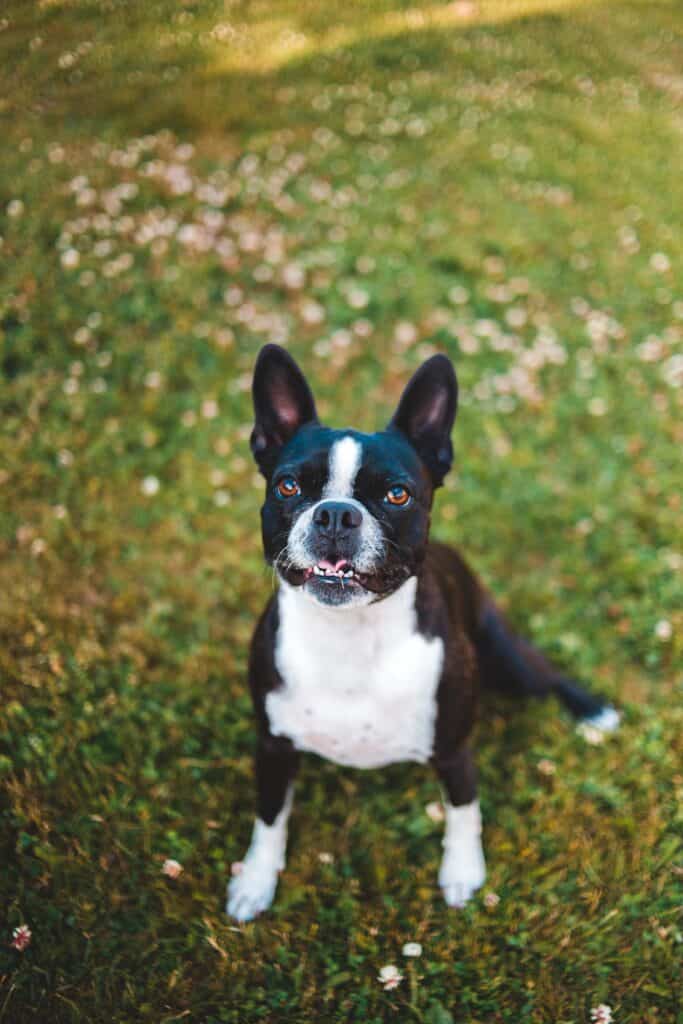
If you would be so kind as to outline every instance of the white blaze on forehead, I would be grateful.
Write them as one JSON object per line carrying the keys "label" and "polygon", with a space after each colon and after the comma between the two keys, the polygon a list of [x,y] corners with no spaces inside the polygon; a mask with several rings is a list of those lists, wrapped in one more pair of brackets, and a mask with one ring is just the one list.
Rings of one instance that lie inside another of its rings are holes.
{"label": "white blaze on forehead", "polygon": [[323,492],[323,497],[339,499],[352,497],[355,479],[361,464],[362,456],[362,446],[358,441],[348,435],[335,443],[330,450],[329,459],[329,476]]}
{"label": "white blaze on forehead", "polygon": [[[342,500],[355,506],[362,516],[357,553],[354,557],[354,567],[359,573],[373,572],[379,564],[384,552],[382,532],[378,522],[359,501],[353,498],[354,483],[362,462],[362,444],[347,434],[330,447],[328,477],[319,501],[303,509],[294,522],[287,543],[287,554],[290,564],[298,568],[311,568],[318,563],[319,556],[314,549],[315,526],[313,522],[316,510],[324,500]],[[368,592],[362,598],[368,598]]]}

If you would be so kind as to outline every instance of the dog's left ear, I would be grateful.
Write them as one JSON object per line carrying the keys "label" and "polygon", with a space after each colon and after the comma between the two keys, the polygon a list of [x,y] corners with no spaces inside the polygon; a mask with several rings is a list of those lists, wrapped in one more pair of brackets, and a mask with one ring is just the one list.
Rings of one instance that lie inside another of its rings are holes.
{"label": "dog's left ear", "polygon": [[253,400],[255,416],[255,423],[250,440],[252,452],[261,472],[268,478],[276,461],[279,451],[304,424],[318,421],[313,396],[304,375],[288,352],[278,345],[267,344],[259,352],[254,372],[253,385]]}
{"label": "dog's left ear", "polygon": [[395,413],[387,429],[397,429],[406,436],[418,453],[429,470],[435,487],[440,487],[453,462],[453,450],[450,436],[456,414],[458,390],[457,379],[451,362],[444,354],[437,354],[426,361],[415,373],[404,390]]}

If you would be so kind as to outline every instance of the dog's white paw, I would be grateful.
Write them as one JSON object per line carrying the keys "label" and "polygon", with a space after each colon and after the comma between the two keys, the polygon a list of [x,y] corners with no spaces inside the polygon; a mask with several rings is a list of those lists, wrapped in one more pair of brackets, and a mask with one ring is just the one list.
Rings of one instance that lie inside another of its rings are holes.
{"label": "dog's white paw", "polygon": [[486,868],[481,839],[481,816],[478,802],[476,799],[469,804],[456,806],[446,805],[446,829],[443,842],[444,852],[439,873],[439,883],[442,889],[446,903],[453,907],[462,907],[484,883],[486,876]]}
{"label": "dog's white paw", "polygon": [[284,868],[287,830],[287,823],[292,803],[292,789],[290,785],[281,811],[270,825],[257,818],[254,825],[251,842],[240,871],[228,884],[228,897],[226,908],[228,915],[241,922],[250,921],[272,904],[277,886],[279,872]]}
{"label": "dog's white paw", "polygon": [[446,851],[442,860],[439,875],[439,883],[448,906],[460,908],[464,906],[484,883],[486,878],[486,867],[481,843],[478,836],[467,842],[453,843]]}
{"label": "dog's white paw", "polygon": [[270,907],[273,901],[278,881],[278,872],[255,863],[251,865],[245,863],[242,872],[231,880],[228,886],[228,897],[226,908],[228,915],[240,922],[248,922]]}

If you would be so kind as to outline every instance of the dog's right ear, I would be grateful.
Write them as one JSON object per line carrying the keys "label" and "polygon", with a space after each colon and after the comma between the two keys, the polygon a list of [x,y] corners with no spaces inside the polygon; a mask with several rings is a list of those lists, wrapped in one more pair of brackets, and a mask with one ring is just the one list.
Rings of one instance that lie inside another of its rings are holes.
{"label": "dog's right ear", "polygon": [[256,363],[252,388],[255,417],[255,423],[250,440],[252,452],[262,474],[269,477],[280,450],[304,424],[318,422],[313,396],[304,375],[286,350],[276,344],[268,344],[260,350]]}

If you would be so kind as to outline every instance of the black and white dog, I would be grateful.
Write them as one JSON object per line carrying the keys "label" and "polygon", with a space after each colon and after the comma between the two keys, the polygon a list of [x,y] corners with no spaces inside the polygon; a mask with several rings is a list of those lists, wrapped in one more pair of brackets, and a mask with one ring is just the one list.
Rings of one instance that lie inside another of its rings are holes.
{"label": "black and white dog", "polygon": [[451,362],[442,354],[428,359],[411,379],[386,430],[373,434],[327,428],[318,421],[312,393],[301,371],[285,350],[270,344],[259,353],[253,384],[255,420],[250,447],[267,484],[261,526],[266,559],[276,570],[281,584],[254,630],[248,677],[258,724],[256,763],[258,810],[251,843],[240,872],[229,884],[227,910],[235,919],[246,922],[270,906],[284,861],[287,825],[300,752],[312,752],[342,765],[371,769],[401,761],[433,762],[445,792],[445,835],[439,882],[448,905],[463,905],[486,880],[475,770],[469,740],[475,719],[479,686],[491,685],[517,695],[557,695],[574,715],[606,731],[618,725],[617,711],[580,689],[513,633],[499,610],[455,550],[428,539],[433,494],[450,468],[453,455],[450,437],[457,406],[457,382]]}

